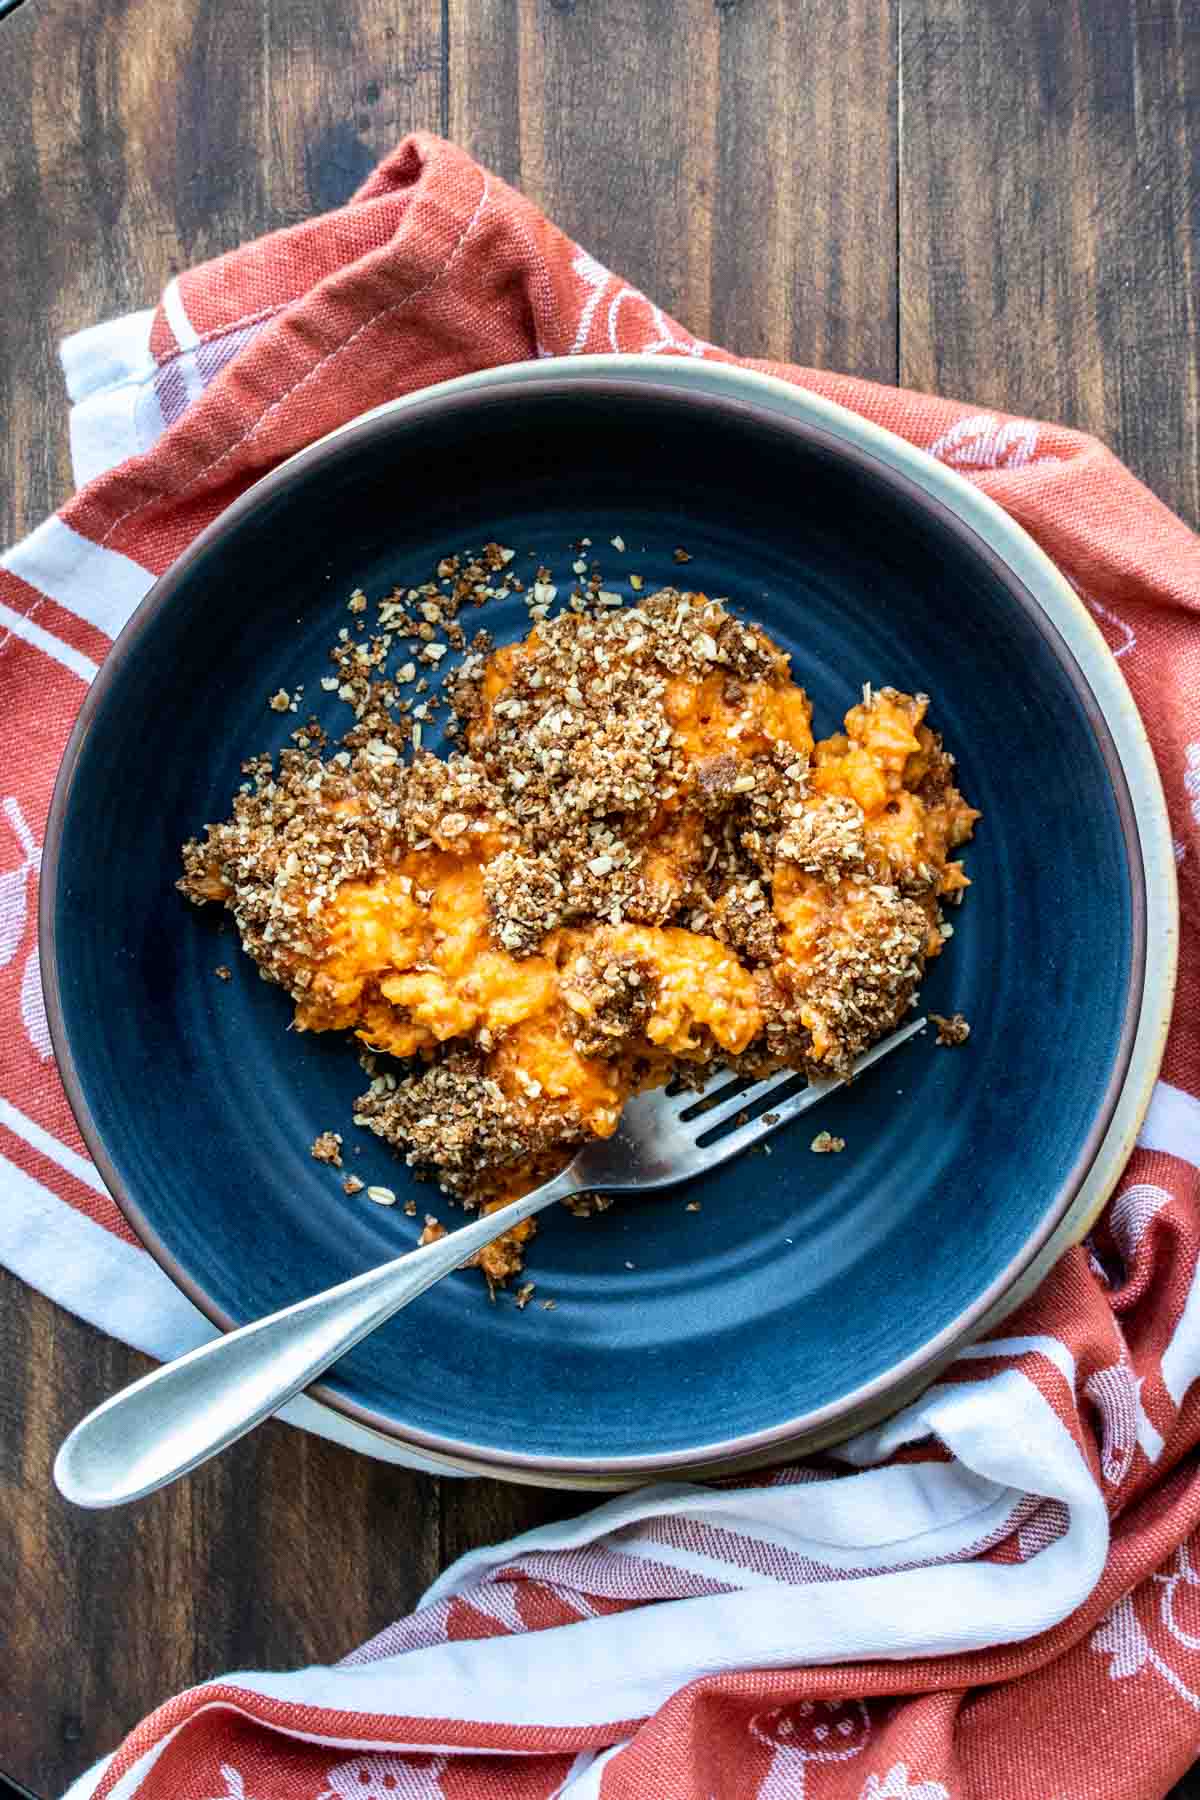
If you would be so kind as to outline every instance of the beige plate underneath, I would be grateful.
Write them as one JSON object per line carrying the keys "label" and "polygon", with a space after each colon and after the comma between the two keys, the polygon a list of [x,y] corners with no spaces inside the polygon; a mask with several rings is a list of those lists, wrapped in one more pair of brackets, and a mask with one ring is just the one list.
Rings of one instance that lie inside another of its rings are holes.
{"label": "beige plate underneath", "polygon": [[962,476],[891,433],[824,399],[771,377],[719,364],[669,357],[623,355],[549,359],[488,370],[388,403],[363,417],[398,413],[433,396],[555,378],[582,381],[616,377],[737,399],[819,426],[902,473],[957,514],[1019,577],[1066,640],[1090,687],[1112,734],[1132,796],[1145,872],[1147,912],[1147,960],[1142,1004],[1126,1081],[1091,1170],[1070,1210],[1040,1251],[987,1314],[918,1375],[850,1408],[829,1426],[743,1457],[727,1456],[708,1464],[598,1476],[582,1465],[550,1474],[462,1454],[446,1455],[369,1428],[317,1402],[322,1432],[384,1460],[538,1485],[587,1490],[617,1490],[654,1479],[711,1476],[775,1463],[843,1441],[903,1407],[939,1376],[970,1339],[986,1335],[1033,1291],[1063,1252],[1087,1233],[1119,1179],[1141,1126],[1161,1063],[1175,987],[1178,939],[1178,908],[1172,839],[1161,784],[1142,722],[1122,675],[1092,616],[1057,568],[1015,521]]}

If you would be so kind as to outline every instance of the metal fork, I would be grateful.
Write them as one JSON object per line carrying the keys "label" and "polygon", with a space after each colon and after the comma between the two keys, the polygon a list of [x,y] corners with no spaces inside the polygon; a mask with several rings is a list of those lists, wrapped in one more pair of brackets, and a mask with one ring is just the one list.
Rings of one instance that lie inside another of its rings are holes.
{"label": "metal fork", "polygon": [[[736,1078],[700,1092],[658,1090],[628,1100],[614,1136],[587,1142],[564,1172],[534,1191],[438,1240],[229,1333],[155,1370],[95,1409],[66,1438],[55,1461],[54,1478],[64,1496],[82,1506],[99,1509],[140,1498],[171,1482],[240,1438],[320,1377],[362,1338],[511,1227],[573,1194],[596,1191],[614,1195],[662,1190],[720,1166],[809,1109],[843,1084],[840,1079],[811,1079],[796,1092],[787,1092],[801,1077],[785,1070],[752,1086]],[[880,1041],[855,1064],[856,1076],[924,1028],[922,1017]]]}

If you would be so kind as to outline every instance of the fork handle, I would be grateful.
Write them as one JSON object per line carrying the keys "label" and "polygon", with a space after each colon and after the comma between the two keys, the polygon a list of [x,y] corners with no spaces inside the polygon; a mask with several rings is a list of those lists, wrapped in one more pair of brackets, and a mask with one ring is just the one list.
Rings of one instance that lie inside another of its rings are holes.
{"label": "fork handle", "polygon": [[220,1337],[149,1373],[96,1408],[64,1440],[53,1467],[56,1484],[66,1498],[87,1508],[104,1508],[140,1498],[172,1482],[240,1438],[310,1385],[366,1335],[514,1225],[581,1189],[570,1167],[548,1183],[447,1236]]}

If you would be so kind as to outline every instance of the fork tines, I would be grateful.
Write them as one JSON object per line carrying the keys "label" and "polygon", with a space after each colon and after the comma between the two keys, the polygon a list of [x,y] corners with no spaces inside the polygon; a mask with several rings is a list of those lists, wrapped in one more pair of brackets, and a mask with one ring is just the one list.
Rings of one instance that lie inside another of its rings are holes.
{"label": "fork tines", "polygon": [[[716,1138],[723,1156],[770,1134],[780,1125],[806,1111],[845,1084],[843,1078],[807,1079],[794,1070],[784,1070],[749,1086],[744,1079],[736,1078],[718,1088],[699,1092],[689,1089],[660,1097],[660,1105],[678,1123],[692,1127],[697,1141],[705,1147]],[[858,1075],[925,1028],[925,1018],[914,1020],[878,1042],[854,1063],[854,1074]],[[769,1109],[743,1121],[734,1132],[719,1133],[721,1126],[759,1108],[771,1100]],[[805,1084],[792,1091],[798,1081]]]}

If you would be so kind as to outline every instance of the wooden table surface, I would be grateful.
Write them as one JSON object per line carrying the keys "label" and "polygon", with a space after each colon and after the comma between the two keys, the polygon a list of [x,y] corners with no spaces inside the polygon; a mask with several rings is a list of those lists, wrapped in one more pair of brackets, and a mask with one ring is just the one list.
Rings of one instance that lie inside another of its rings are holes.
{"label": "wooden table surface", "polygon": [[[64,332],[153,301],[173,271],[347,198],[378,157],[412,126],[439,128],[533,195],[566,229],[700,334],[743,352],[817,364],[1067,422],[1098,433],[1189,522],[1200,518],[1200,182],[1200,9],[1189,0],[220,0],[30,0],[0,28],[0,397],[8,453],[0,489],[0,544],[30,530],[70,489],[64,400],[54,349]],[[48,1797],[173,1691],[232,1667],[335,1659],[411,1605],[441,1566],[468,1548],[579,1507],[570,1496],[400,1473],[275,1424],[167,1493],[110,1516],[72,1512],[52,1491],[49,1466],[60,1438],[81,1414],[147,1365],[0,1272],[0,1766]]]}

